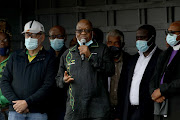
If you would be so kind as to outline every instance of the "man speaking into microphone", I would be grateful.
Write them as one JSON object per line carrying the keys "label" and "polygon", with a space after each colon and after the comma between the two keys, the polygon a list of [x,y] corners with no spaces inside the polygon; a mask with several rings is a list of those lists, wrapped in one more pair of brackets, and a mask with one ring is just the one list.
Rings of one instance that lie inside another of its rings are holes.
{"label": "man speaking into microphone", "polygon": [[68,86],[68,95],[66,107],[66,114],[64,120],[109,120],[109,113],[110,109],[109,104],[107,88],[105,86],[106,82],[107,82],[105,77],[114,75],[114,63],[111,56],[109,49],[105,44],[96,42],[93,38],[93,29],[92,24],[89,20],[83,19],[77,23],[75,34],[76,32],[76,37],[78,43],[73,47],[64,52],[64,53],[61,57],[59,69],[58,73],[56,77],[57,85],[62,88]]}

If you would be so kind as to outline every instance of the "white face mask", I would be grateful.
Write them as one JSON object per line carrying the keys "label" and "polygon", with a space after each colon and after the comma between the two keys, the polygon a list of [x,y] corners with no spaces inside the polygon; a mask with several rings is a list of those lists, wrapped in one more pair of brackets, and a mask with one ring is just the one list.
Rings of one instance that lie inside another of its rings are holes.
{"label": "white face mask", "polygon": [[57,38],[53,40],[50,39],[50,43],[52,48],[56,51],[60,51],[64,45],[64,39],[57,39]]}
{"label": "white face mask", "polygon": [[176,41],[176,39],[179,35],[174,34],[172,35],[168,34],[166,37],[166,40],[168,44],[172,47],[173,47],[180,41]]}
{"label": "white face mask", "polygon": [[38,46],[38,39],[29,37],[30,38],[25,38],[25,45],[28,50],[35,50]]}

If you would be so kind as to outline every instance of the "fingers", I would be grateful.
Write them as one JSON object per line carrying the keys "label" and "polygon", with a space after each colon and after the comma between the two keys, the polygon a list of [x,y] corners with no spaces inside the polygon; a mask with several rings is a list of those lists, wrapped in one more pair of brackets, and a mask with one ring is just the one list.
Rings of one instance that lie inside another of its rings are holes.
{"label": "fingers", "polygon": [[160,89],[159,88],[155,90],[154,91],[151,96],[152,100],[154,100],[154,101],[159,98],[161,97]]}
{"label": "fingers", "polygon": [[12,103],[17,103],[17,101],[12,101]]}
{"label": "fingers", "polygon": [[64,74],[64,76],[68,76],[67,71],[65,71]]}
{"label": "fingers", "polygon": [[28,108],[24,110],[23,113],[29,113],[29,109]]}
{"label": "fingers", "polygon": [[65,83],[69,83],[73,81],[75,79],[71,78],[71,76],[69,76],[65,79],[64,80]]}
{"label": "fingers", "polygon": [[81,56],[81,54],[86,54],[87,50],[88,50],[88,46],[84,45],[83,45],[79,47],[78,48]]}
{"label": "fingers", "polygon": [[89,46],[83,45],[79,47],[78,47],[80,54],[81,55],[82,54],[86,54],[84,55],[88,58],[89,57],[91,53],[88,47]]}
{"label": "fingers", "polygon": [[75,79],[71,78],[71,76],[68,76],[67,71],[66,70],[64,73],[64,78],[63,79],[65,83],[69,83]]}
{"label": "fingers", "polygon": [[155,102],[160,103],[161,103],[166,99],[164,98],[166,97],[162,96],[156,100],[155,101]]}

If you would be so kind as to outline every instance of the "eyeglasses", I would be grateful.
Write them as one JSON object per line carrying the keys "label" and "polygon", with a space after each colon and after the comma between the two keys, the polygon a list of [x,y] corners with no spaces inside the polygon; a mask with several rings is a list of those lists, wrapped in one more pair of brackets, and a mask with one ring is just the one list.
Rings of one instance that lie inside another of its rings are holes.
{"label": "eyeglasses", "polygon": [[173,31],[165,30],[165,34],[167,35],[168,34],[172,36],[174,35],[172,34],[176,34],[178,32],[180,32],[180,31]]}
{"label": "eyeglasses", "polygon": [[37,36],[43,34],[41,33],[26,33],[23,35],[27,38],[31,37],[32,38],[37,38]]}
{"label": "eyeglasses", "polygon": [[0,40],[0,43],[4,42],[5,43],[9,40],[6,38],[2,40]]}
{"label": "eyeglasses", "polygon": [[65,35],[49,35],[49,38],[52,39],[59,38],[60,39],[65,37]]}
{"label": "eyeglasses", "polygon": [[77,33],[81,34],[82,32],[89,33],[93,30],[91,29],[77,29],[76,32]]}

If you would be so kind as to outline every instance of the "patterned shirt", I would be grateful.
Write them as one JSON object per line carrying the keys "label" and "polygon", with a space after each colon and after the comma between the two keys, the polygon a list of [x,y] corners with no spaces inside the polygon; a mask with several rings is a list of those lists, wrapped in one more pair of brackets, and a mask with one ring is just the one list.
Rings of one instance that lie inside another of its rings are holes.
{"label": "patterned shirt", "polygon": [[5,68],[8,60],[10,56],[9,57],[0,63],[0,78],[1,78]]}
{"label": "patterned shirt", "polygon": [[[9,102],[2,94],[1,89],[0,90],[0,108],[3,108],[7,106]],[[8,59],[9,61],[10,54],[9,57],[0,63],[0,80],[2,77],[2,75],[6,66]]]}

